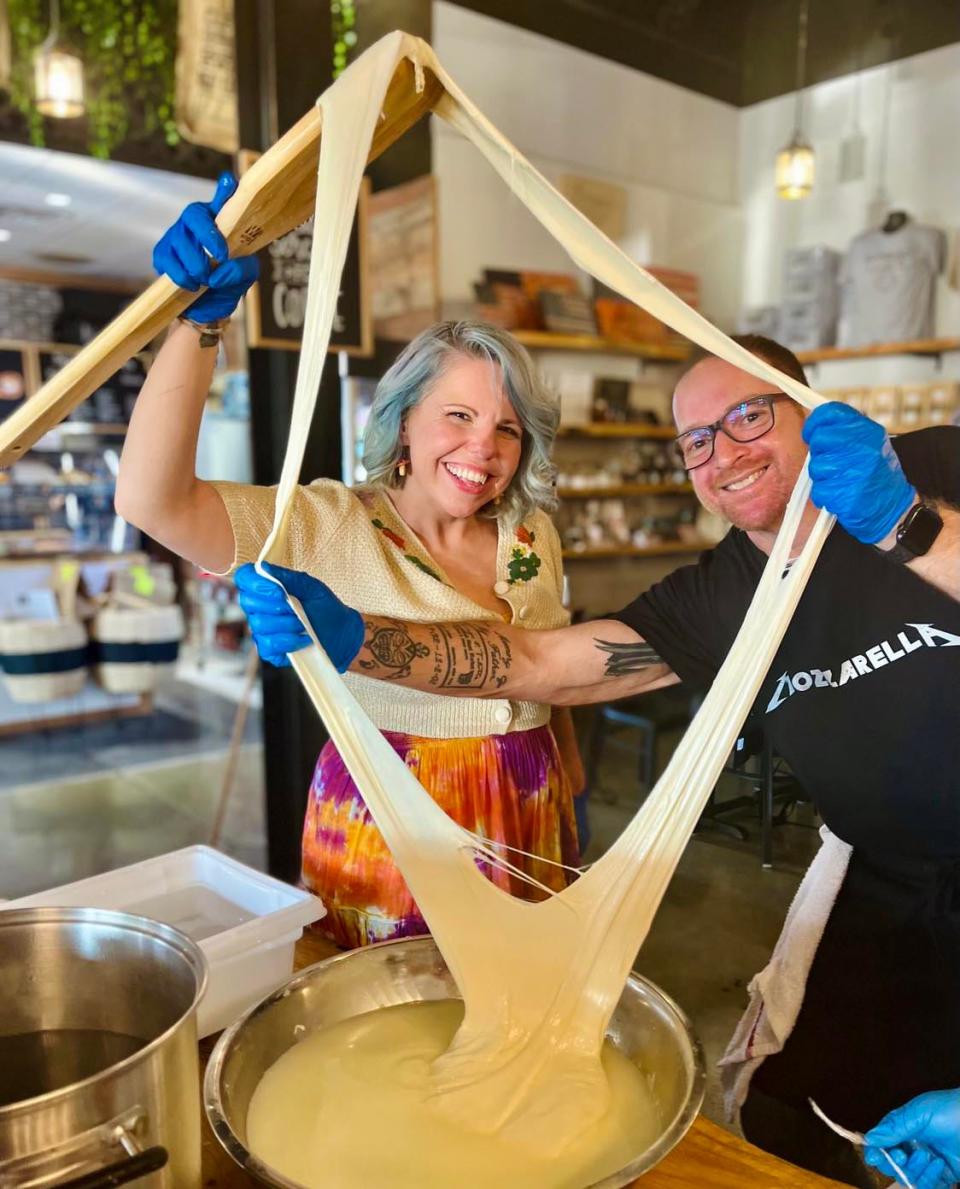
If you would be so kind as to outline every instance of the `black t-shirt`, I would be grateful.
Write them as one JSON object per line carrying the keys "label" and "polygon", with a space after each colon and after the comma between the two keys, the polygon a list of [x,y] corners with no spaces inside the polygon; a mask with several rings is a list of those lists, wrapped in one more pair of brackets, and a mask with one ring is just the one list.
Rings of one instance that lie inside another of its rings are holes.
{"label": "black t-shirt", "polygon": [[[835,526],[826,542],[752,710],[777,751],[785,758],[833,831],[849,843],[878,853],[937,858],[960,857],[960,603]],[[683,680],[702,688],[711,684],[739,629],[767,558],[743,533],[734,529],[696,564],[678,569],[614,616],[640,633]],[[960,427],[937,427],[897,437],[893,442],[907,477],[922,495],[960,506]]]}

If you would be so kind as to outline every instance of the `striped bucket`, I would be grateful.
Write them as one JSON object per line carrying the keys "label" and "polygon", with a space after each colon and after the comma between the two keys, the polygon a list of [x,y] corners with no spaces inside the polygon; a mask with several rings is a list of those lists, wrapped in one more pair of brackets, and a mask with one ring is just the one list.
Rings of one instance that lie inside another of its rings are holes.
{"label": "striped bucket", "polygon": [[0,667],[6,688],[12,700],[19,703],[42,703],[77,695],[84,686],[87,676],[87,635],[83,624],[76,619],[36,620],[0,620]]}
{"label": "striped bucket", "polygon": [[174,668],[184,633],[183,617],[179,606],[155,606],[146,604],[141,607],[111,606],[99,611],[91,623],[91,658],[97,682],[110,693],[147,693],[153,691],[162,677]]}

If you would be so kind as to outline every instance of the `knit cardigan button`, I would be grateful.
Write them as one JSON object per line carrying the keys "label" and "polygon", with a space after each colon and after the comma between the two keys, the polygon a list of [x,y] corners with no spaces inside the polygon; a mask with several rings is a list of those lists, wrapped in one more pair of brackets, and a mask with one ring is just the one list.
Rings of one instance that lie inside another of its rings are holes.
{"label": "knit cardigan button", "polygon": [[495,712],[495,720],[500,724],[506,725],[510,723],[512,717],[512,713],[511,709],[508,705],[504,705],[497,708]]}
{"label": "knit cardigan button", "polygon": [[495,594],[501,596],[507,594],[510,589],[510,583],[504,580],[499,580],[494,585],[493,589]]}

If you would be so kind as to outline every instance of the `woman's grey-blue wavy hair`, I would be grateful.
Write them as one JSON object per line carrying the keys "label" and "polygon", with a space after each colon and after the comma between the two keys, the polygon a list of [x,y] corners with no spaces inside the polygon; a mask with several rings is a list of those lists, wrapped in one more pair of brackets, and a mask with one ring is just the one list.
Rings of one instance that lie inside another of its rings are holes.
{"label": "woman's grey-blue wavy hair", "polygon": [[480,513],[516,525],[537,508],[550,512],[556,507],[555,482],[556,470],[550,457],[559,422],[559,403],[540,381],[528,352],[509,333],[486,323],[475,321],[445,321],[428,328],[411,341],[378,383],[363,439],[363,461],[369,484],[396,488],[401,483],[396,470],[402,456],[401,432],[407,413],[421,401],[457,354],[487,360],[499,367],[506,392],[523,429],[520,460],[517,471],[498,504],[489,503]]}

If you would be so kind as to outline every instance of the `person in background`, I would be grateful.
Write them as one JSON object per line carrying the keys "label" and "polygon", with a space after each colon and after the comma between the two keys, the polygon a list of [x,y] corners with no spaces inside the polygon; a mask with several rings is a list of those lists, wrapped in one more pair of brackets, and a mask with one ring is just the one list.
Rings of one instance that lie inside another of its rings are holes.
{"label": "person in background", "polygon": [[[822,505],[838,516],[754,704],[751,716],[815,802],[829,829],[853,851],[817,948],[795,963],[806,974],[803,997],[784,1045],[755,1071],[739,1115],[747,1139],[801,1167],[868,1189],[872,1176],[850,1144],[829,1131],[810,1110],[811,1097],[834,1119],[859,1130],[931,1085],[960,1085],[960,729],[960,428],[939,425],[890,439],[882,427],[846,405],[826,402],[810,414],[771,384],[716,357],[701,358],[681,377],[673,396],[678,448],[699,500],[734,526],[719,544],[643,593],[616,615],[555,630],[528,632],[485,623],[447,624],[439,637],[431,624],[390,621],[396,651],[411,659],[401,674],[378,644],[384,623],[326,596],[311,619],[318,639],[330,651],[349,639],[350,667],[419,689],[435,689],[437,667],[457,678],[443,687],[456,695],[530,698],[565,705],[613,700],[685,681],[700,690],[709,687],[739,631],[807,454],[814,489],[792,550],[799,552]],[[806,379],[796,356],[770,340],[751,335],[740,340],[750,351],[802,382]],[[309,642],[298,621],[283,645],[300,648]],[[493,656],[506,658],[493,683],[488,672]],[[269,635],[254,626],[259,647],[270,651]]]}
{"label": "person in background", "polygon": [[[554,505],[554,469],[549,458],[559,416],[556,402],[537,381],[529,355],[509,334],[485,324],[465,322],[434,325],[409,344],[378,385],[364,443],[365,485],[354,489],[332,480],[319,480],[296,490],[284,566],[271,568],[312,607],[308,575],[321,575],[333,590],[373,614],[437,621],[467,618],[531,628],[557,627],[570,621],[563,604],[560,542],[548,514]],[[252,568],[273,523],[276,489],[199,480],[193,470],[198,431],[223,325],[256,275],[255,261],[228,257],[214,218],[236,183],[221,178],[213,204],[191,204],[155,247],[155,266],[183,288],[208,288],[172,328],[139,396],[123,452],[116,496],[117,512],[167,547],[213,573],[233,572],[254,623],[269,622],[281,589]],[[562,888],[579,861],[572,796],[584,783],[569,711],[528,700],[451,700],[439,690],[419,693],[360,674],[347,677],[353,693],[415,775],[452,818],[498,847],[504,858],[550,889]],[[335,746],[329,741],[319,755],[310,791],[302,842],[302,880],[328,907],[322,927],[340,946],[353,947],[428,930]],[[523,896],[537,893],[497,867],[490,878]],[[287,662],[283,647],[267,655],[276,664]],[[389,652],[389,627],[381,642]]]}

